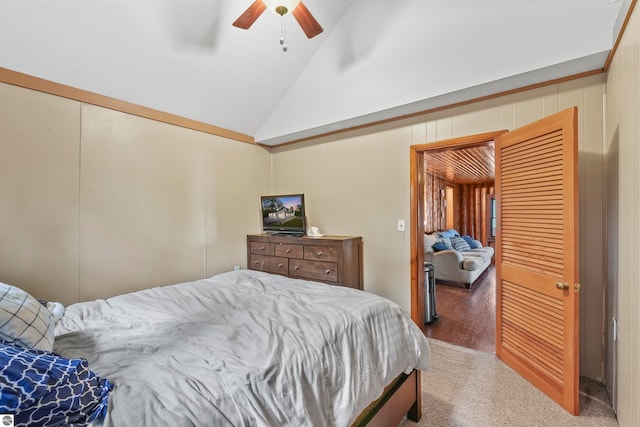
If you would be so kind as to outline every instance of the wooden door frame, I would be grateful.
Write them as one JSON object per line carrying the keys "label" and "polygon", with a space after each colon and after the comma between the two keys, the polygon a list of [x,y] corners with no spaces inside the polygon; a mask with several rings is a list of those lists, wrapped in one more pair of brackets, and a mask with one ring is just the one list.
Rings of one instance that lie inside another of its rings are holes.
{"label": "wooden door frame", "polygon": [[426,155],[434,152],[490,145],[496,137],[507,132],[507,130],[496,131],[438,141],[433,143],[414,145],[410,147],[410,194],[411,280],[411,317],[420,328],[424,329],[424,239],[424,199],[422,195],[424,191],[424,160]]}

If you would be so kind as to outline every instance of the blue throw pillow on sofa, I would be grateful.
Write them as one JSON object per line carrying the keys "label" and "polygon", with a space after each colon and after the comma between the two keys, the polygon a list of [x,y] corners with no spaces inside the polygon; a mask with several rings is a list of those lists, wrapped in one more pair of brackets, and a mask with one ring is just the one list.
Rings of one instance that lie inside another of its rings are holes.
{"label": "blue throw pillow on sofa", "polygon": [[478,242],[470,236],[466,235],[462,236],[461,236],[468,244],[469,245],[471,249],[477,249],[483,247],[480,245],[478,245]]}
{"label": "blue throw pillow on sofa", "polygon": [[434,250],[434,252],[437,252],[445,250],[452,249],[445,244],[446,243],[441,242],[437,242],[432,246]]}
{"label": "blue throw pillow on sofa", "polygon": [[461,237],[451,237],[451,242],[453,249],[460,252],[467,251],[471,249],[470,245],[466,242],[466,240]]}
{"label": "blue throw pillow on sofa", "polygon": [[448,229],[450,230],[446,230],[438,231],[437,234],[442,238],[448,238],[455,237],[459,236],[459,233],[454,229]]}
{"label": "blue throw pillow on sofa", "polygon": [[15,414],[15,426],[55,426],[79,424],[87,424],[106,415],[109,395],[112,385],[106,378],[100,378],[90,370],[86,359],[66,359],[54,353],[40,350],[27,349],[0,340],[0,413]]}

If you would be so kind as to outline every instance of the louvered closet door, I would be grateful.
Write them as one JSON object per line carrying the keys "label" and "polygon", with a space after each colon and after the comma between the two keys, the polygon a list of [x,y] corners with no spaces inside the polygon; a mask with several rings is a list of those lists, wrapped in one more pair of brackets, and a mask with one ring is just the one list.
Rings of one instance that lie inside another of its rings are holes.
{"label": "louvered closet door", "polygon": [[500,136],[496,140],[496,195],[498,203],[498,227],[496,259],[497,288],[496,311],[496,348],[497,356],[574,415],[578,414],[579,349],[578,330],[579,321],[577,160],[577,109],[572,108]]}

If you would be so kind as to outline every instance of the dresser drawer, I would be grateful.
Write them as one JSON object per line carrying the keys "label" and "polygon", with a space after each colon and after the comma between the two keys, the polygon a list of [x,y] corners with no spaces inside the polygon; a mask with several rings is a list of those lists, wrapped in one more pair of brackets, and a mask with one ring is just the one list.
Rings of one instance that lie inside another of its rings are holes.
{"label": "dresser drawer", "polygon": [[324,282],[331,285],[337,285],[363,289],[362,238],[351,236],[328,236],[312,238],[305,236],[288,236],[265,234],[247,235],[247,268],[296,278]]}
{"label": "dresser drawer", "polygon": [[337,282],[338,280],[337,262],[326,262],[303,260],[291,260],[289,274],[292,276],[314,280],[329,282]]}
{"label": "dresser drawer", "polygon": [[254,254],[258,254],[268,256],[274,256],[274,243],[271,243],[256,241],[254,242],[250,242],[250,253]]}
{"label": "dresser drawer", "polygon": [[337,262],[338,258],[338,249],[334,246],[304,246],[304,259],[309,260],[324,261],[333,262]]}
{"label": "dresser drawer", "polygon": [[302,245],[280,244],[275,244],[275,256],[302,259],[304,255],[303,247]]}
{"label": "dresser drawer", "polygon": [[249,268],[253,270],[263,271],[265,272],[285,275],[289,275],[288,258],[278,257],[273,257],[257,255],[251,255]]}

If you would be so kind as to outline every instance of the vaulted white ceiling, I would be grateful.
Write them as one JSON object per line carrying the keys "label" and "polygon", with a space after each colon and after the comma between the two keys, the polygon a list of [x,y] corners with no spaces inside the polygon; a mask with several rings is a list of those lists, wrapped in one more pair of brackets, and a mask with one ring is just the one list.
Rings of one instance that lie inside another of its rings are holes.
{"label": "vaulted white ceiling", "polygon": [[254,0],[0,0],[0,66],[5,68],[207,123],[255,137],[256,142],[272,145],[399,116],[603,67],[631,0],[307,0],[303,2],[324,28],[324,32],[311,40],[306,38],[295,20],[285,18],[288,52],[283,52],[280,45],[281,17],[267,10],[248,31],[230,25]]}

